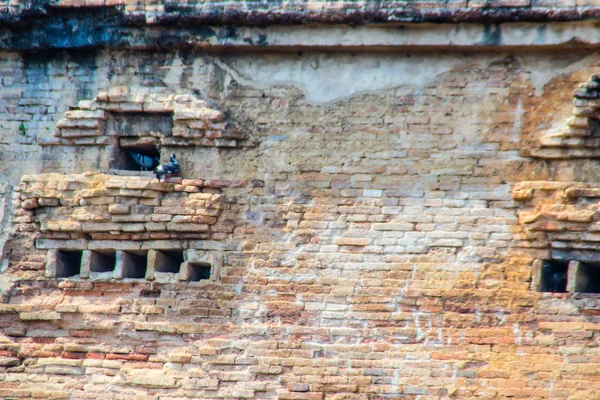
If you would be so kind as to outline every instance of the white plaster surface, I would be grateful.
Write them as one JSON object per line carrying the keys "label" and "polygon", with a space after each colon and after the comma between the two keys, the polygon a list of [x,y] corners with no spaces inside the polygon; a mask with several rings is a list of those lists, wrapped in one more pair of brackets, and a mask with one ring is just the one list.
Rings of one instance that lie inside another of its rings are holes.
{"label": "white plaster surface", "polygon": [[[455,52],[423,53],[418,52],[358,54],[348,53],[314,53],[310,52],[296,55],[287,55],[238,56],[230,59],[214,59],[214,62],[229,73],[232,79],[242,84],[261,89],[278,85],[294,86],[304,92],[308,102],[312,104],[326,104],[346,99],[359,94],[370,93],[397,88],[404,88],[416,92],[444,73],[471,68],[483,68],[508,56],[507,53],[463,54]],[[537,95],[542,92],[544,86],[559,73],[568,73],[598,61],[598,54],[568,54],[558,57],[540,57],[535,54],[522,54],[515,55],[522,63]]]}

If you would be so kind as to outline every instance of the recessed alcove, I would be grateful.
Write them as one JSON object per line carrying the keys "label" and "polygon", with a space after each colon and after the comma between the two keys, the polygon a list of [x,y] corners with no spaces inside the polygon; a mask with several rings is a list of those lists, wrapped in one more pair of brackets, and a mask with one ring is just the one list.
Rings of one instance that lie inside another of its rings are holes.
{"label": "recessed alcove", "polygon": [[116,156],[114,157],[110,167],[113,169],[131,171],[153,171],[160,161],[160,154],[156,147],[128,146],[119,146]]}
{"label": "recessed alcove", "polygon": [[536,260],[533,265],[532,284],[532,288],[537,291],[543,292],[560,293],[600,293],[600,262],[594,261],[584,261],[564,259],[551,259],[549,260]]}
{"label": "recessed alcove", "polygon": [[566,292],[567,280],[567,275],[569,262],[562,260],[544,260],[542,264],[541,273],[541,282],[540,291],[561,293]]}
{"label": "recessed alcove", "polygon": [[184,261],[183,252],[182,250],[163,250],[161,251],[157,251],[155,266],[155,272],[179,273],[181,265]]}
{"label": "recessed alcove", "polygon": [[80,274],[81,268],[82,254],[82,250],[58,250],[56,258],[56,271],[55,275],[57,278],[66,277],[72,277]]}
{"label": "recessed alcove", "polygon": [[90,272],[95,273],[102,273],[114,271],[116,264],[116,252],[113,250],[101,250],[97,251],[92,251],[90,257]]}
{"label": "recessed alcove", "polygon": [[590,128],[589,131],[590,136],[595,137],[600,137],[600,120],[599,120],[595,118],[588,118],[588,124]]}
{"label": "recessed alcove", "polygon": [[141,279],[145,278],[147,269],[148,261],[148,257],[147,252],[139,251],[134,252],[132,251],[124,251],[120,252],[122,273],[122,278],[126,278]]}
{"label": "recessed alcove", "polygon": [[596,262],[587,262],[571,261],[569,264],[568,280],[567,291],[581,293],[600,293],[600,263]]}
{"label": "recessed alcove", "polygon": [[211,270],[212,268],[210,264],[206,263],[197,263],[189,262],[188,265],[188,275],[186,280],[193,282],[198,282],[202,280],[209,280],[211,277]]}
{"label": "recessed alcove", "polygon": [[123,113],[114,113],[110,112],[108,118],[105,129],[105,135],[117,137],[116,146],[113,150],[109,168],[115,170],[138,171],[151,171],[159,164],[160,158],[159,145],[160,137],[172,136],[173,122],[172,113],[143,113],[139,112]]}
{"label": "recessed alcove", "polygon": [[193,282],[197,283],[218,282],[223,256],[220,251],[175,248],[142,250],[133,245],[126,246],[122,249],[109,248],[102,246],[103,242],[80,242],[66,243],[69,247],[63,248],[47,247],[47,245],[55,245],[58,241],[47,241],[43,240],[36,243],[37,248],[47,248],[46,276],[50,278],[63,278],[90,279],[97,281],[120,279],[142,279],[162,283]]}

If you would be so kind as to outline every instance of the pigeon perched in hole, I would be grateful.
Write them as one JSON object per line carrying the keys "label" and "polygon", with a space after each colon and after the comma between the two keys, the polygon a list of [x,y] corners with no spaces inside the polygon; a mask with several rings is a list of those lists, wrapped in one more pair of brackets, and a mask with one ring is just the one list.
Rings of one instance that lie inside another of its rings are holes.
{"label": "pigeon perched in hole", "polygon": [[160,183],[163,177],[175,175],[179,172],[179,165],[177,161],[174,152],[170,156],[169,162],[165,164],[157,165],[159,166],[153,171]]}
{"label": "pigeon perched in hole", "polygon": [[155,156],[153,157],[143,154],[131,151],[129,153],[132,158],[140,167],[142,171],[146,171],[154,169],[159,163],[159,158]]}
{"label": "pigeon perched in hole", "polygon": [[565,292],[567,284],[567,271],[565,267],[555,266],[547,264],[543,266],[543,276],[545,283],[546,290],[550,292]]}

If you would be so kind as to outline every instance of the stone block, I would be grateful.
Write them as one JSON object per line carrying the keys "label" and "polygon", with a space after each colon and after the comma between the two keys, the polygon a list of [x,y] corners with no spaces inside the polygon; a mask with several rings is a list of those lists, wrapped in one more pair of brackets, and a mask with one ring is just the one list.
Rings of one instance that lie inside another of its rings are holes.
{"label": "stone block", "polygon": [[125,223],[127,224],[123,224],[122,229],[123,232],[144,232],[145,230],[145,224],[141,223]]}
{"label": "stone block", "polygon": [[105,127],[103,121],[99,119],[71,119],[65,118],[67,119],[62,119],[58,121],[56,126],[61,129],[61,133],[64,136],[69,136],[63,134],[62,129],[66,128],[73,129],[71,128],[92,129],[94,130]]}
{"label": "stone block", "polygon": [[150,388],[172,389],[178,387],[177,381],[174,377],[167,375],[165,371],[149,370],[133,370],[126,378],[128,383],[134,386],[138,386]]}
{"label": "stone block", "polygon": [[127,204],[112,204],[108,206],[108,212],[111,214],[128,214],[130,211],[130,206]]}
{"label": "stone block", "polygon": [[74,119],[103,120],[107,120],[107,113],[103,110],[70,110],[65,113],[65,117],[69,119]]}
{"label": "stone block", "polygon": [[84,375],[84,369],[80,367],[60,366],[50,365],[45,367],[44,368],[44,373],[52,375]]}
{"label": "stone block", "polygon": [[24,321],[40,321],[57,320],[61,320],[61,314],[57,312],[53,311],[32,311],[30,312],[22,312],[19,314],[19,318]]}
{"label": "stone block", "polygon": [[89,278],[90,276],[90,265],[92,262],[91,260],[93,256],[93,252],[89,250],[84,250],[82,253],[81,265],[80,278],[85,279]]}
{"label": "stone block", "polygon": [[142,243],[136,241],[120,240],[92,240],[88,242],[88,248],[91,250],[104,250],[108,249],[113,250],[140,250],[142,246]]}
{"label": "stone block", "polygon": [[71,139],[87,137],[95,137],[103,135],[103,130],[100,128],[61,128],[60,133],[62,137]]}
{"label": "stone block", "polygon": [[334,239],[334,244],[340,245],[351,246],[366,246],[370,244],[371,240],[371,239],[367,238],[363,238],[343,237],[338,237]]}
{"label": "stone block", "polygon": [[108,100],[112,103],[126,102],[129,100],[130,88],[127,86],[119,86],[117,87],[111,87],[108,91]]}
{"label": "stone block", "polygon": [[39,207],[38,200],[37,198],[28,198],[30,199],[26,199],[21,202],[21,207],[26,210],[38,208]]}
{"label": "stone block", "polygon": [[159,232],[166,231],[167,227],[166,223],[150,222],[148,222],[144,224],[144,226],[145,230],[149,232]]}
{"label": "stone block", "polygon": [[57,198],[45,198],[41,197],[43,198],[38,198],[38,203],[40,207],[56,207],[60,205],[59,199]]}
{"label": "stone block", "polygon": [[11,367],[20,365],[20,359],[16,357],[12,357],[0,356],[0,366],[5,367]]}
{"label": "stone block", "polygon": [[52,249],[83,250],[87,248],[87,241],[82,239],[63,240],[43,239],[37,239],[36,242],[36,248],[41,249]]}
{"label": "stone block", "polygon": [[542,290],[542,272],[543,260],[535,259],[532,264],[531,285],[531,289],[538,292]]}
{"label": "stone block", "polygon": [[52,249],[47,252],[46,258],[45,271],[45,277],[49,278],[53,278],[57,276],[58,260],[58,250]]}
{"label": "stone block", "polygon": [[120,231],[123,225],[118,223],[114,223],[108,222],[104,223],[86,222],[81,223],[81,230],[84,232],[103,232]]}
{"label": "stone block", "polygon": [[188,186],[195,186],[202,187],[204,186],[204,182],[203,180],[195,179],[182,179],[181,185]]}
{"label": "stone block", "polygon": [[167,225],[167,230],[171,232],[209,232],[209,225],[204,224],[184,223],[180,223],[168,222]]}
{"label": "stone block", "polygon": [[151,241],[144,241],[141,248],[145,250],[156,249],[184,249],[186,246],[186,242],[179,240],[155,240]]}
{"label": "stone block", "polygon": [[174,121],[185,120],[199,120],[208,121],[219,122],[223,120],[224,116],[222,112],[217,110],[206,108],[201,108],[199,109],[191,109],[177,110],[174,112],[173,119]]}

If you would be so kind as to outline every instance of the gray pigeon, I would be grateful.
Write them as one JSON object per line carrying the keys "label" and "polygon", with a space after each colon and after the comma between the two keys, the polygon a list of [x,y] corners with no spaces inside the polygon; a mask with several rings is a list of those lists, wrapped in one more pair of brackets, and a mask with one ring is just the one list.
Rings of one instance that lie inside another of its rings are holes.
{"label": "gray pigeon", "polygon": [[168,163],[159,165],[154,171],[154,173],[159,181],[160,182],[164,176],[171,176],[177,174],[179,171],[179,165],[177,161],[174,153],[170,154],[170,159]]}
{"label": "gray pigeon", "polygon": [[558,293],[565,292],[567,284],[567,266],[556,265],[546,264],[543,267],[543,273],[542,273],[544,284],[546,291]]}
{"label": "gray pigeon", "polygon": [[141,170],[146,171],[154,169],[159,163],[159,158],[155,156],[155,157],[148,156],[144,154],[139,153],[130,151],[129,153],[133,160],[140,166]]}

